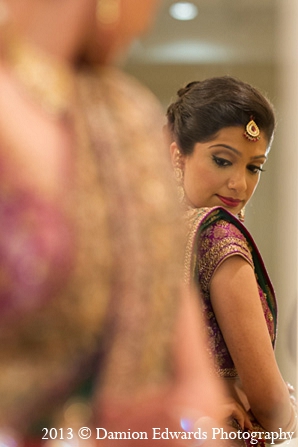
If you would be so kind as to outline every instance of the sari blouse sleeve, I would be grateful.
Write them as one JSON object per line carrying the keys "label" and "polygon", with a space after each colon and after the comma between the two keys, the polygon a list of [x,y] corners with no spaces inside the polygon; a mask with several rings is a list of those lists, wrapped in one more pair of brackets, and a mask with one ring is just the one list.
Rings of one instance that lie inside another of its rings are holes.
{"label": "sari blouse sleeve", "polygon": [[233,224],[224,220],[220,220],[213,223],[202,231],[199,241],[198,248],[198,270],[199,282],[202,290],[207,291],[209,287],[212,276],[225,259],[234,255],[239,255],[245,259],[253,268],[254,266],[251,252],[245,237]]}
{"label": "sari blouse sleeve", "polygon": [[196,246],[196,263],[194,273],[197,282],[202,293],[202,305],[204,316],[206,320],[209,337],[209,341],[210,353],[215,360],[217,370],[219,375],[225,377],[237,377],[237,372],[218,324],[211,302],[209,289],[211,280],[218,267],[229,257],[237,255],[242,257],[250,264],[254,271],[256,278],[260,299],[268,329],[273,345],[275,340],[275,329],[273,316],[270,308],[268,304],[267,290],[263,287],[256,269],[255,260],[255,250],[245,233],[238,228],[234,222],[223,219],[214,220],[207,225],[201,227]]}

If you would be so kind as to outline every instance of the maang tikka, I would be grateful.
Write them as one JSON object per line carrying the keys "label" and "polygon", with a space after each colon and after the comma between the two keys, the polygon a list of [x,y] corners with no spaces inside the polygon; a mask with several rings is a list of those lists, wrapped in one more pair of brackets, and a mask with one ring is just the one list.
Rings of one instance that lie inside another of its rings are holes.
{"label": "maang tikka", "polygon": [[249,141],[255,142],[259,140],[260,138],[260,130],[256,123],[255,122],[252,116],[251,115],[250,120],[246,126],[245,130],[244,135]]}

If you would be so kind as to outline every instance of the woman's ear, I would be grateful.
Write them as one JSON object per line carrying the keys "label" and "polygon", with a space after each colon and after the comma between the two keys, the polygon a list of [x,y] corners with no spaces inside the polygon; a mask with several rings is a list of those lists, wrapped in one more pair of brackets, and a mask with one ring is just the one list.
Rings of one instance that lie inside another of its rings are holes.
{"label": "woman's ear", "polygon": [[173,168],[178,168],[182,170],[183,170],[184,166],[184,158],[179,148],[176,143],[177,142],[172,142],[170,145],[170,155]]}

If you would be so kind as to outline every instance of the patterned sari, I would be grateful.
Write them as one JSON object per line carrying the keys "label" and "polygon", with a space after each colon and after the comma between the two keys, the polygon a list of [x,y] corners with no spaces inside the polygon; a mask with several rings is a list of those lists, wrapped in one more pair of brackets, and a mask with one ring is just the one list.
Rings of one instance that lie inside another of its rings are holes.
{"label": "patterned sari", "polygon": [[[201,291],[203,313],[206,321],[209,340],[209,352],[215,360],[215,367],[219,376],[237,382],[238,374],[216,319],[211,302],[209,288],[211,279],[218,267],[229,257],[237,255],[245,259],[253,267],[258,286],[259,295],[273,348],[275,344],[277,328],[277,306],[274,291],[260,254],[250,234],[238,219],[223,208],[218,207],[214,208],[189,209],[186,214],[188,229],[185,257],[185,280],[188,284],[194,279]],[[264,440],[260,439],[256,445],[255,438],[252,443],[248,433],[243,445],[249,445],[265,446]],[[265,430],[256,422],[254,431],[261,432]],[[233,425],[236,430],[241,429],[234,420]]]}

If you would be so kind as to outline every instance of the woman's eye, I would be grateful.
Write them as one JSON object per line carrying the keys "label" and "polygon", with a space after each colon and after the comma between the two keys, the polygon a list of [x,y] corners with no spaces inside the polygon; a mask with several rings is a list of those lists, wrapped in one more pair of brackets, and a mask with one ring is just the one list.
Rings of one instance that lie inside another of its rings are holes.
{"label": "woman's eye", "polygon": [[249,165],[248,168],[248,170],[254,174],[256,174],[260,172],[264,172],[265,171],[261,168],[263,167],[253,165]]}
{"label": "woman's eye", "polygon": [[221,167],[230,166],[233,164],[230,161],[220,157],[213,155],[212,157],[214,162],[219,166]]}

